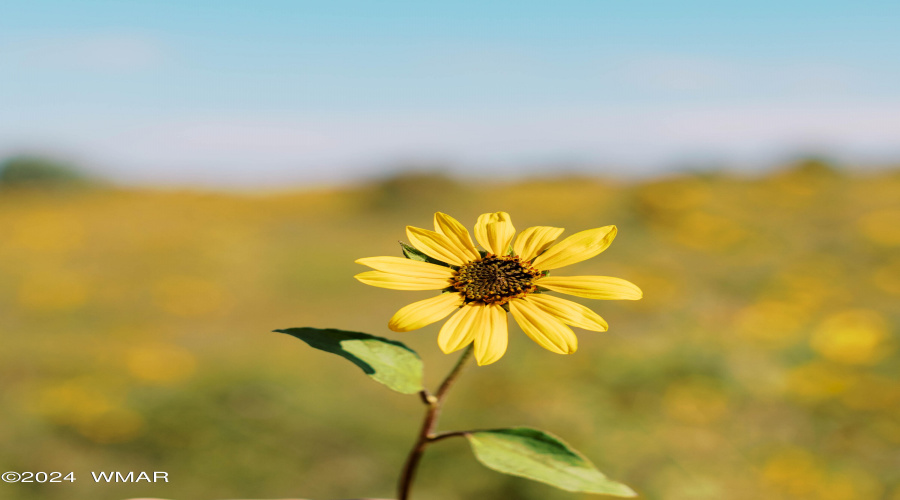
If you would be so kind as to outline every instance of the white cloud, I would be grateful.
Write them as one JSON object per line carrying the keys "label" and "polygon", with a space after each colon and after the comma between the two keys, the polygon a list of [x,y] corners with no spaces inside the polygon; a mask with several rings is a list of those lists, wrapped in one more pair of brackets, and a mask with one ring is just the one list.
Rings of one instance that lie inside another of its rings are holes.
{"label": "white cloud", "polygon": [[514,115],[471,116],[466,114],[365,116],[286,118],[282,116],[197,116],[131,123],[117,117],[59,120],[50,128],[0,127],[0,145],[57,145],[105,167],[108,173],[122,180],[226,185],[281,184],[285,182],[338,182],[376,174],[403,160],[435,161],[457,167],[461,173],[535,173],[543,165],[568,161],[630,173],[656,172],[677,162],[720,160],[728,163],[760,166],[796,153],[823,153],[851,159],[897,160],[900,156],[900,101],[878,105],[710,106],[687,106],[637,110],[625,107],[596,110],[572,110]]}

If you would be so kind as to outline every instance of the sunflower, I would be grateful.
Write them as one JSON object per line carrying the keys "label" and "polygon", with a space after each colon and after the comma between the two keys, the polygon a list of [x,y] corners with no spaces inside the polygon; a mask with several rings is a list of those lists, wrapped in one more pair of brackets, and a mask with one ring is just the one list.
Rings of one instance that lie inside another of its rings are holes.
{"label": "sunflower", "polygon": [[434,215],[434,231],[408,226],[405,231],[413,247],[404,246],[405,258],[388,256],[362,258],[355,261],[374,269],[354,276],[363,283],[378,287],[401,290],[443,290],[442,294],[404,306],[389,320],[389,329],[399,332],[411,331],[439,321],[456,311],[442,327],[438,336],[438,344],[443,352],[450,353],[474,343],[474,354],[479,365],[486,365],[501,359],[508,346],[508,312],[512,315],[523,331],[540,346],[558,354],[571,354],[577,350],[577,338],[570,326],[593,331],[606,331],[608,326],[605,320],[584,305],[545,293],[556,292],[587,298],[636,300],[642,297],[641,289],[629,282],[615,277],[592,276],[550,277],[549,272],[596,256],[610,245],[618,230],[613,225],[578,232],[553,245],[565,229],[545,226],[529,227],[514,238],[516,232],[509,215],[505,211],[480,215],[475,226],[475,238],[484,249],[480,251],[476,248],[467,229],[451,216],[439,212]]}

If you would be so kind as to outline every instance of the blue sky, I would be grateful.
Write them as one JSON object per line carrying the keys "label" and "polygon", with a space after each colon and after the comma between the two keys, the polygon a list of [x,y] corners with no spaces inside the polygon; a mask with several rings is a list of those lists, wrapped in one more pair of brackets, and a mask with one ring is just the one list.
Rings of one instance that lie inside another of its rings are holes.
{"label": "blue sky", "polygon": [[294,1],[17,1],[5,3],[0,21],[0,156],[22,152],[43,152],[70,157],[124,182],[227,184],[327,183],[370,177],[401,164],[446,164],[463,173],[542,173],[552,164],[602,173],[645,174],[692,164],[766,165],[794,154],[821,153],[852,161],[881,162],[900,158],[900,2],[664,2],[656,1],[458,2]]}

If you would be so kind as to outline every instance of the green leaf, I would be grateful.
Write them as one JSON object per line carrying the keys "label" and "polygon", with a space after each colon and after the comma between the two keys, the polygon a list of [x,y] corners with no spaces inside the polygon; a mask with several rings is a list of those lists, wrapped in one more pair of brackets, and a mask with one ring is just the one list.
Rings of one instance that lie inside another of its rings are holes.
{"label": "green leaf", "polygon": [[449,267],[451,265],[428,256],[412,246],[401,241],[399,241],[404,256],[409,259],[422,262],[426,262],[443,266]]}
{"label": "green leaf", "polygon": [[293,336],[307,343],[311,347],[338,355],[350,361],[359,367],[370,377],[395,391],[406,394],[412,394],[423,390],[423,364],[417,353],[400,342],[363,333],[333,329],[293,328],[275,331]]}
{"label": "green leaf", "polygon": [[567,491],[603,494],[624,497],[633,497],[637,494],[626,485],[610,480],[584,457],[557,437],[536,429],[520,427],[514,428],[477,431],[466,434],[476,458],[485,466],[499,472],[543,482]]}

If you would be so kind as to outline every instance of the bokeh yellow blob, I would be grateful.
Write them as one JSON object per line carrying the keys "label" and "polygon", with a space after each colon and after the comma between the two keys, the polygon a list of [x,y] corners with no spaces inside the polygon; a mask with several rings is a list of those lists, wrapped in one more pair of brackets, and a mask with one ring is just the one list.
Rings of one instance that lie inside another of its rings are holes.
{"label": "bokeh yellow blob", "polygon": [[871,427],[877,434],[879,438],[895,445],[900,445],[900,422],[892,412],[888,416],[874,419],[871,423]]}
{"label": "bokeh yellow blob", "polygon": [[879,499],[885,490],[877,478],[867,471],[859,468],[852,469],[827,473],[827,479],[819,486],[817,498],[824,500],[846,500]]}
{"label": "bokeh yellow blob", "polygon": [[877,362],[885,356],[890,348],[886,343],[888,335],[887,323],[879,313],[871,310],[856,309],[839,312],[826,318],[815,331],[810,339],[810,345],[815,351],[828,360],[848,364],[872,364]]}
{"label": "bokeh yellow blob", "polygon": [[188,276],[174,275],[164,277],[157,282],[154,288],[155,301],[158,306],[166,312],[175,316],[186,317],[202,317],[218,311],[223,304],[224,293],[216,283],[202,278]]}
{"label": "bokeh yellow blob", "polygon": [[857,410],[867,410],[871,411],[884,410],[892,410],[900,406],[900,381],[879,375],[871,374],[862,374],[855,379],[851,387],[842,395],[841,400],[847,407]]}
{"label": "bokeh yellow blob", "polygon": [[77,309],[85,304],[88,298],[89,288],[83,277],[68,272],[57,272],[53,273],[45,271],[39,274],[26,275],[20,285],[17,294],[17,302],[24,309],[38,312],[69,311]]}
{"label": "bokeh yellow blob", "polygon": [[726,395],[706,381],[697,380],[672,384],[666,390],[663,400],[664,409],[667,415],[684,422],[702,425],[712,423],[719,420],[728,413],[728,400]]}
{"label": "bokeh yellow blob", "polygon": [[648,184],[640,188],[637,194],[640,202],[646,206],[656,210],[665,211],[677,211],[696,208],[702,205],[709,199],[710,195],[708,187],[700,181],[688,178],[677,178]]}
{"label": "bokeh yellow blob", "polygon": [[105,444],[128,442],[141,434],[144,426],[144,421],[140,414],[132,410],[125,408],[114,407],[76,425],[76,429],[84,436],[98,443]]}
{"label": "bokeh yellow blob", "polygon": [[900,258],[891,263],[875,269],[872,275],[872,280],[874,284],[884,291],[896,295],[900,295]]}
{"label": "bokeh yellow blob", "polygon": [[666,275],[659,269],[622,269],[616,273],[627,275],[632,282],[641,282],[641,288],[645,294],[640,302],[640,306],[652,309],[663,307],[673,308],[682,306],[688,296],[685,290],[685,285],[678,280]]}
{"label": "bokeh yellow blob", "polygon": [[34,252],[53,253],[64,253],[81,247],[84,241],[85,230],[81,221],[73,215],[57,211],[37,211],[24,214],[15,221],[8,236],[8,242],[12,247]]}
{"label": "bokeh yellow blob", "polygon": [[814,362],[794,368],[790,371],[787,378],[787,390],[798,399],[809,402],[816,402],[830,399],[846,392],[855,382],[855,376],[839,369],[833,365],[821,362]]}
{"label": "bokeh yellow blob", "polygon": [[35,410],[57,424],[68,425],[76,425],[89,420],[112,409],[116,404],[116,395],[97,387],[91,380],[81,379],[73,379],[68,381],[47,385],[38,391]]}
{"label": "bokeh yellow blob", "polygon": [[127,365],[130,373],[141,381],[163,385],[173,384],[184,380],[192,375],[196,367],[196,359],[190,351],[172,344],[153,344],[132,348],[127,354]]}
{"label": "bokeh yellow blob", "polygon": [[805,308],[786,302],[771,300],[764,300],[741,309],[735,318],[734,325],[738,334],[744,337],[760,341],[765,344],[774,347],[783,347],[791,344],[799,337],[800,329],[806,323],[808,314]]}
{"label": "bokeh yellow blob", "polygon": [[122,387],[106,385],[98,378],[81,377],[61,382],[49,384],[39,389],[34,406],[34,411],[56,424],[71,427],[87,438],[99,443],[109,443],[126,442],[139,435],[143,427],[143,418],[132,410],[123,407],[124,395]]}
{"label": "bokeh yellow blob", "polygon": [[821,465],[813,454],[803,448],[790,448],[778,452],[767,459],[762,469],[762,478],[765,485],[782,494],[794,497],[805,497],[813,493],[817,490],[825,475],[821,469]]}
{"label": "bokeh yellow blob", "polygon": [[764,296],[768,298],[782,300],[811,311],[835,302],[847,302],[853,300],[843,282],[848,279],[846,266],[838,256],[819,254],[806,255],[799,261],[788,262],[781,266],[777,275],[764,292]]}
{"label": "bokeh yellow blob", "polygon": [[701,211],[692,211],[680,218],[673,229],[673,236],[676,241],[687,247],[702,250],[722,250],[730,248],[744,239],[749,235],[748,231],[736,222],[723,216]]}
{"label": "bokeh yellow blob", "polygon": [[872,212],[865,215],[860,218],[857,223],[859,230],[868,240],[880,245],[891,246],[900,246],[900,210],[893,209]]}

